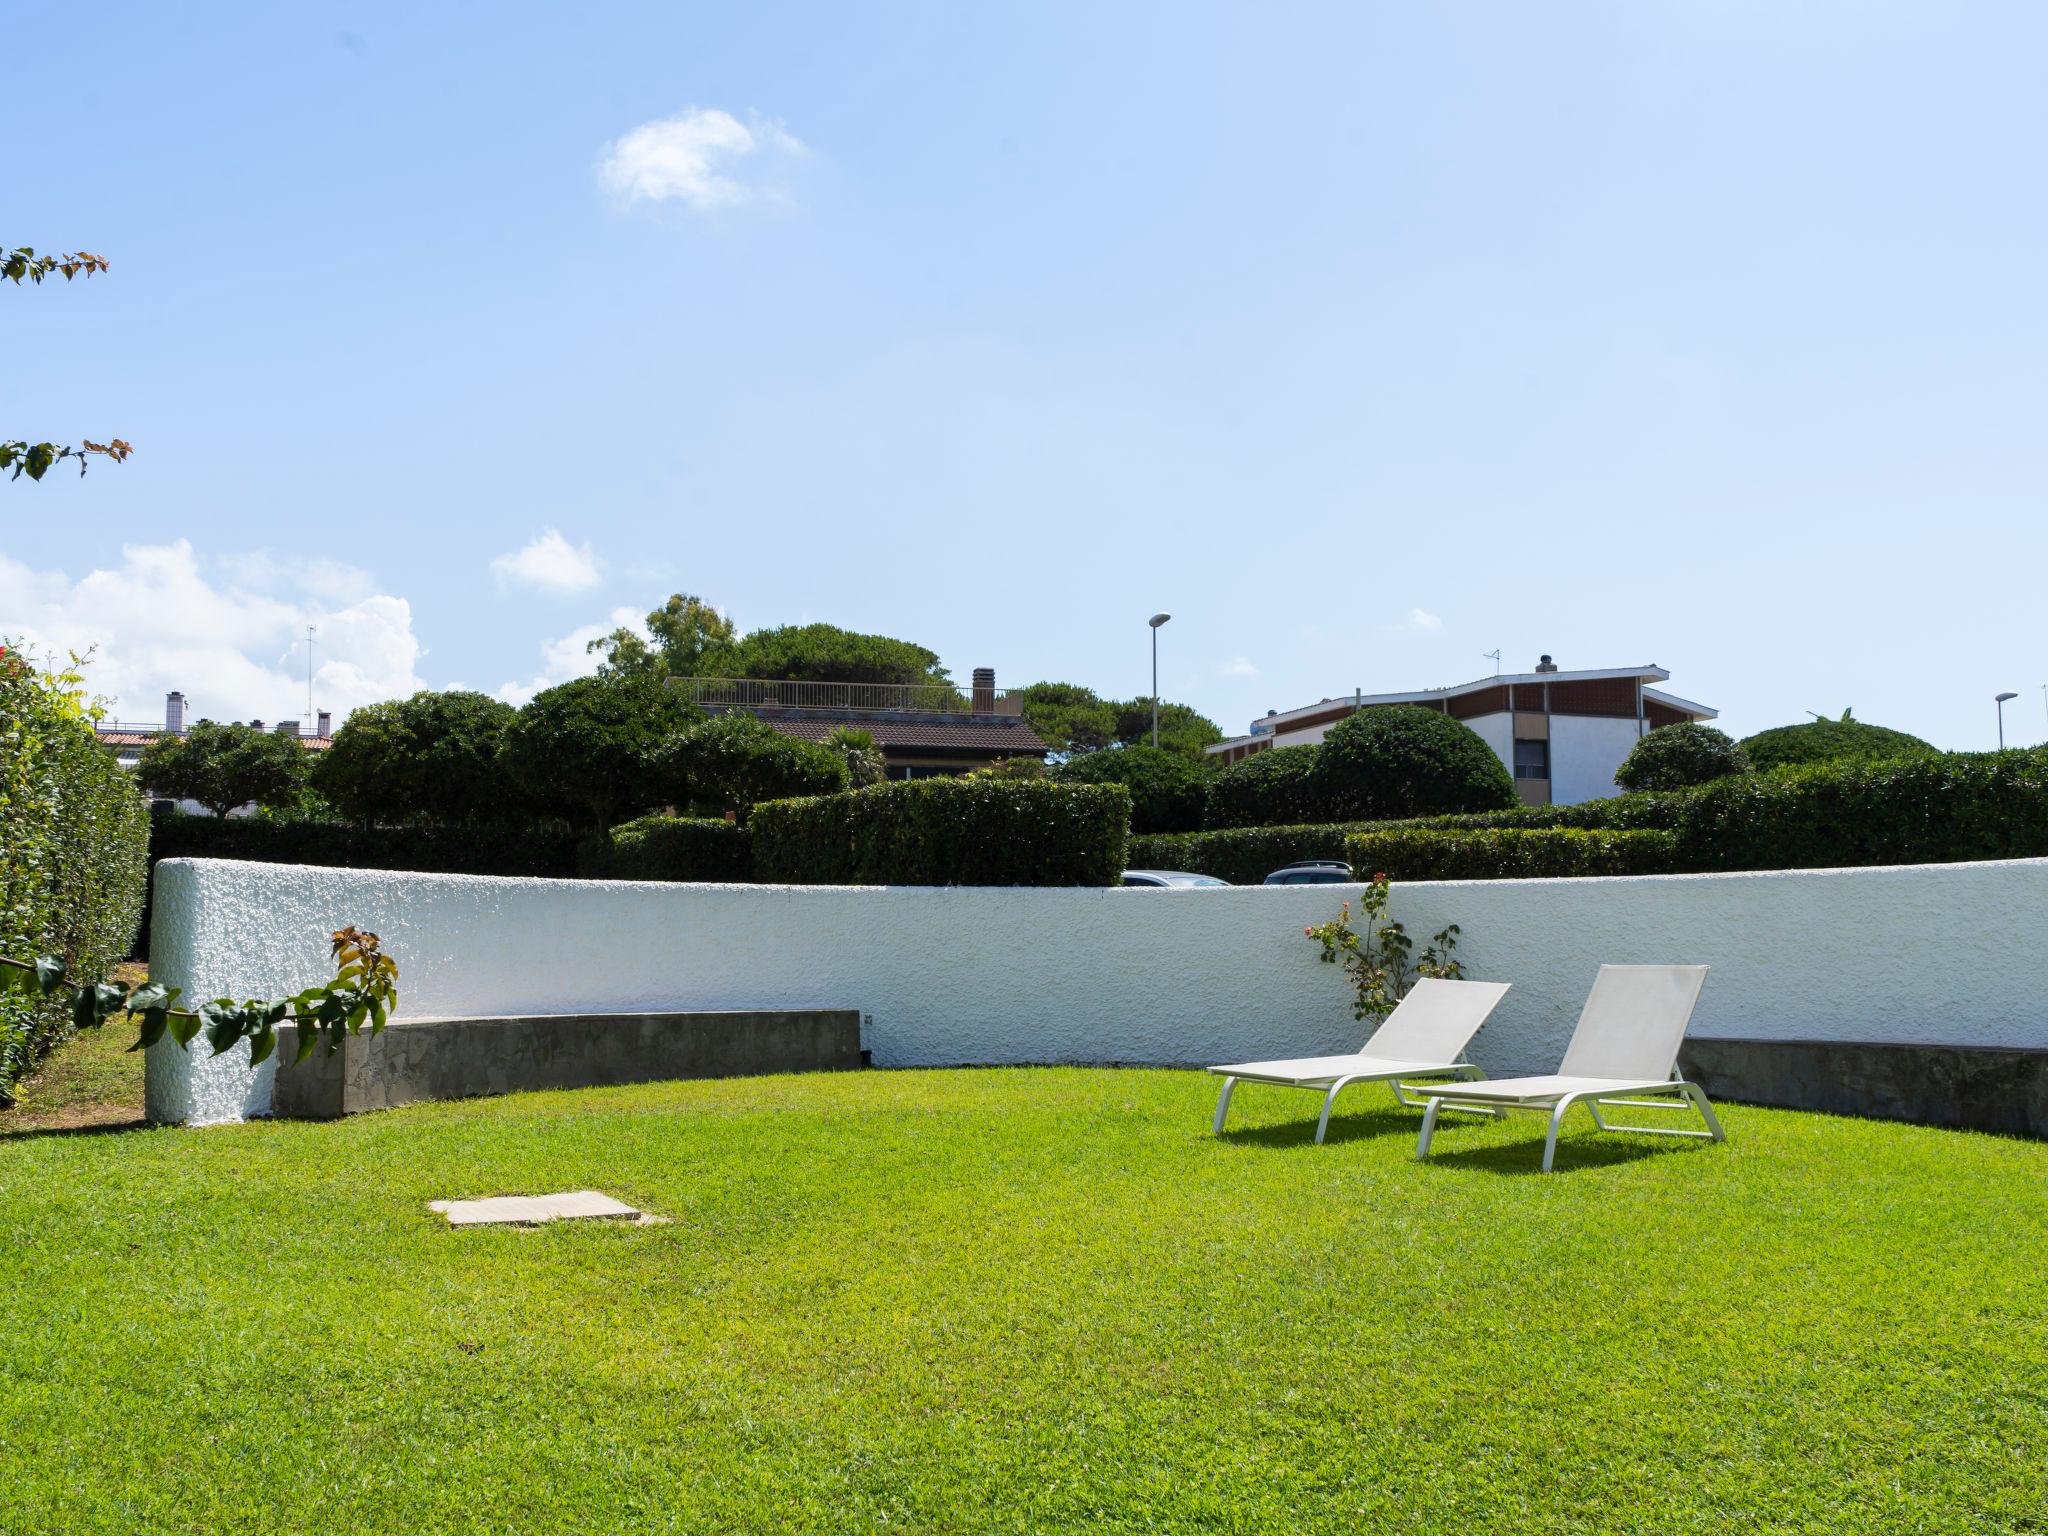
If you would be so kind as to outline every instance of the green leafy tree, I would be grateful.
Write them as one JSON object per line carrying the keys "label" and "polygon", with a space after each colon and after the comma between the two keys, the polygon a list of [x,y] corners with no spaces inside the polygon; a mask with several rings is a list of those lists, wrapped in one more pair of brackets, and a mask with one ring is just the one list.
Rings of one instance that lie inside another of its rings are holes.
{"label": "green leafy tree", "polygon": [[559,817],[579,831],[601,831],[664,801],[663,785],[649,763],[655,747],[702,715],[657,676],[591,676],[539,692],[506,728],[501,757],[510,779],[537,814]]}
{"label": "green leafy tree", "polygon": [[744,814],[757,803],[790,797],[836,793],[849,787],[846,759],[831,747],[789,737],[746,712],[732,711],[694,723],[660,743],[651,754],[650,765],[663,799],[699,812]]}
{"label": "green leafy tree", "polygon": [[1615,783],[1625,791],[1675,790],[1750,771],[1750,758],[1743,748],[1722,731],[1695,721],[1652,729],[1636,743],[1615,774]]}
{"label": "green leafy tree", "polygon": [[651,641],[623,627],[589,645],[588,650],[605,654],[601,671],[623,674],[654,673],[674,677],[735,674],[718,664],[736,639],[733,623],[703,599],[691,594],[672,594],[663,607],[648,613],[647,626]]}
{"label": "green leafy tree", "polygon": [[1513,781],[1500,759],[1477,734],[1447,715],[1413,704],[1360,709],[1330,729],[1318,747],[1311,786],[1322,821],[1375,820],[1505,809],[1520,803]]}
{"label": "green leafy tree", "polygon": [[344,817],[365,824],[420,823],[450,825],[504,820],[515,808],[501,755],[509,729],[519,713],[513,707],[478,692],[452,690],[419,692],[410,697],[355,709],[313,766],[313,785]]}
{"label": "green leafy tree", "polygon": [[914,643],[880,635],[855,632],[820,623],[755,630],[708,659],[718,676],[782,680],[911,685],[948,685],[951,679],[936,653]]}
{"label": "green leafy tree", "polygon": [[248,804],[295,805],[307,782],[306,749],[294,738],[244,725],[200,721],[182,736],[161,735],[144,748],[138,764],[138,780],[144,789],[155,795],[192,800],[223,818],[233,809]]}
{"label": "green leafy tree", "polygon": [[[122,463],[132,451],[132,446],[118,437],[104,443],[85,440],[77,448],[46,441],[0,440],[0,472],[10,472],[10,478],[18,480],[24,473],[38,481],[58,462],[75,461],[81,475],[85,473],[89,457],[97,455]],[[49,275],[60,274],[69,281],[81,273],[89,277],[109,270],[105,257],[85,252],[41,256],[31,247],[19,247],[0,255],[0,277],[10,280],[18,287],[25,278],[38,287]]]}
{"label": "green leafy tree", "polygon": [[1082,685],[1050,681],[1034,683],[1014,692],[1022,700],[1022,719],[1055,755],[1063,756],[1096,751],[1112,745],[1117,738],[1117,707]]}
{"label": "green leafy tree", "polygon": [[1870,761],[1936,754],[1937,750],[1931,743],[1910,734],[1855,720],[1846,708],[1839,720],[1818,720],[1766,730],[1744,739],[1740,744],[1759,772],[1791,765],[1819,762]]}
{"label": "green leafy tree", "polygon": [[1131,831],[1137,834],[1169,833],[1200,830],[1210,774],[1179,753],[1140,744],[1078,755],[1052,771],[1051,778],[1060,783],[1122,783],[1131,795]]}
{"label": "green leafy tree", "polygon": [[828,735],[823,744],[840,755],[846,767],[849,787],[860,788],[884,782],[887,778],[885,757],[871,732],[854,726],[838,726]]}
{"label": "green leafy tree", "polygon": [[[1187,705],[1162,700],[1159,705],[1159,748],[1199,762],[1204,759],[1206,747],[1225,738],[1217,724]],[[1145,696],[1115,705],[1114,743],[1126,746],[1150,745],[1152,740],[1152,698]]]}

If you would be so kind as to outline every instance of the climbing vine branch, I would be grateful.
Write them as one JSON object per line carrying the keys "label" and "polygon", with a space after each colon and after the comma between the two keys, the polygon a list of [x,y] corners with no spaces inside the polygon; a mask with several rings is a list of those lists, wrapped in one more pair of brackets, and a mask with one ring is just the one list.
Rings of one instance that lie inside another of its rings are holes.
{"label": "climbing vine branch", "polygon": [[44,954],[31,962],[0,955],[0,994],[14,992],[50,998],[66,992],[74,1024],[80,1028],[96,1027],[122,1013],[135,1019],[139,1033],[131,1050],[146,1049],[167,1035],[184,1048],[203,1030],[216,1056],[246,1037],[251,1043],[251,1064],[263,1062],[276,1050],[276,1027],[287,1022],[297,1026],[297,1060],[305,1060],[323,1040],[330,1054],[367,1023],[372,1034],[382,1030],[397,999],[395,960],[382,952],[380,938],[350,925],[331,934],[331,951],[337,970],[333,979],[281,1000],[217,998],[192,1011],[175,1006],[182,990],[151,981],[131,988],[118,982],[71,983],[62,957]]}

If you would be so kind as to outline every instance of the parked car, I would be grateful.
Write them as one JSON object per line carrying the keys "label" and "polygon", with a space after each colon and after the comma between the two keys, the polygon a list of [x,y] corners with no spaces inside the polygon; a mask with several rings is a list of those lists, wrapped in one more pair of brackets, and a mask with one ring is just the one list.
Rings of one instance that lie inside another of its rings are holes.
{"label": "parked car", "polygon": [[1348,865],[1340,862],[1320,860],[1293,862],[1267,875],[1262,883],[1271,885],[1354,883],[1354,877]]}
{"label": "parked car", "polygon": [[1122,883],[1127,886],[1158,888],[1182,888],[1226,886],[1229,882],[1211,876],[1190,872],[1162,870],[1126,870],[1122,877]]}

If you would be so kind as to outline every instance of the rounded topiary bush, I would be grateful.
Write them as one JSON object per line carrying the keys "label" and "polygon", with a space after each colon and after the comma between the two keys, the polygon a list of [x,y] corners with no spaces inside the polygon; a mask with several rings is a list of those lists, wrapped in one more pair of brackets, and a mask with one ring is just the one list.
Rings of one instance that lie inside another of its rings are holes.
{"label": "rounded topiary bush", "polygon": [[1740,743],[1757,771],[1817,762],[1871,761],[1930,755],[1938,750],[1931,744],[1907,733],[1856,721],[1846,709],[1839,720],[1820,720],[1770,729],[1748,737]]}
{"label": "rounded topiary bush", "polygon": [[1361,709],[1330,729],[1317,751],[1310,784],[1322,821],[1378,820],[1503,809],[1519,804],[1513,780],[1495,753],[1477,734],[1446,714],[1413,704]]}
{"label": "rounded topiary bush", "polygon": [[1752,764],[1744,748],[1719,729],[1693,721],[1652,729],[1637,742],[1614,775],[1616,783],[1627,792],[1682,789],[1731,775],[1749,772]]}
{"label": "rounded topiary bush", "polygon": [[1320,820],[1313,782],[1318,747],[1310,746],[1267,748],[1213,775],[1207,786],[1203,824],[1212,829],[1301,824]]}
{"label": "rounded topiary bush", "polygon": [[1076,755],[1051,773],[1055,783],[1119,783],[1131,791],[1131,832],[1149,834],[1195,831],[1201,827],[1209,774],[1184,755],[1148,746],[1135,745]]}

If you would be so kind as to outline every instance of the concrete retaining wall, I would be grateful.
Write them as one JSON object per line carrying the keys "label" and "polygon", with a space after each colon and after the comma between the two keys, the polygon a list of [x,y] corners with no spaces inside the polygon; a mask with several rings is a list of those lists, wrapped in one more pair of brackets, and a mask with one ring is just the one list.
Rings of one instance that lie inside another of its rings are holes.
{"label": "concrete retaining wall", "polygon": [[297,1062],[297,1029],[287,1025],[280,1033],[271,1111],[285,1117],[323,1119],[415,1102],[513,1092],[754,1074],[859,1069],[861,1062],[857,1011],[800,1010],[775,1012],[715,1012],[613,1013],[394,1022],[380,1033],[351,1035],[335,1052],[319,1049]]}
{"label": "concrete retaining wall", "polygon": [[[1048,1062],[1202,1063],[1349,1049],[1361,1039],[1337,970],[1318,964],[1302,926],[1328,917],[1356,887],[1053,890],[776,887],[579,882],[386,873],[217,861],[167,861],[157,867],[154,973],[197,997],[287,994],[327,975],[326,932],[351,921],[379,931],[400,963],[401,1017],[853,1007],[872,1017],[866,1045],[878,1066]],[[2048,859],[1958,865],[1601,880],[1432,883],[1397,888],[1394,913],[1419,937],[1457,921],[1471,975],[1515,984],[1472,1052],[1492,1075],[1554,1069],[1599,962],[1697,962],[1713,966],[1693,1028],[1701,1038],[2048,1048],[2039,959],[2048,928]],[[267,1112],[274,1066],[248,1069],[245,1046],[215,1060],[161,1042],[146,1063],[152,1116],[201,1123]]]}

